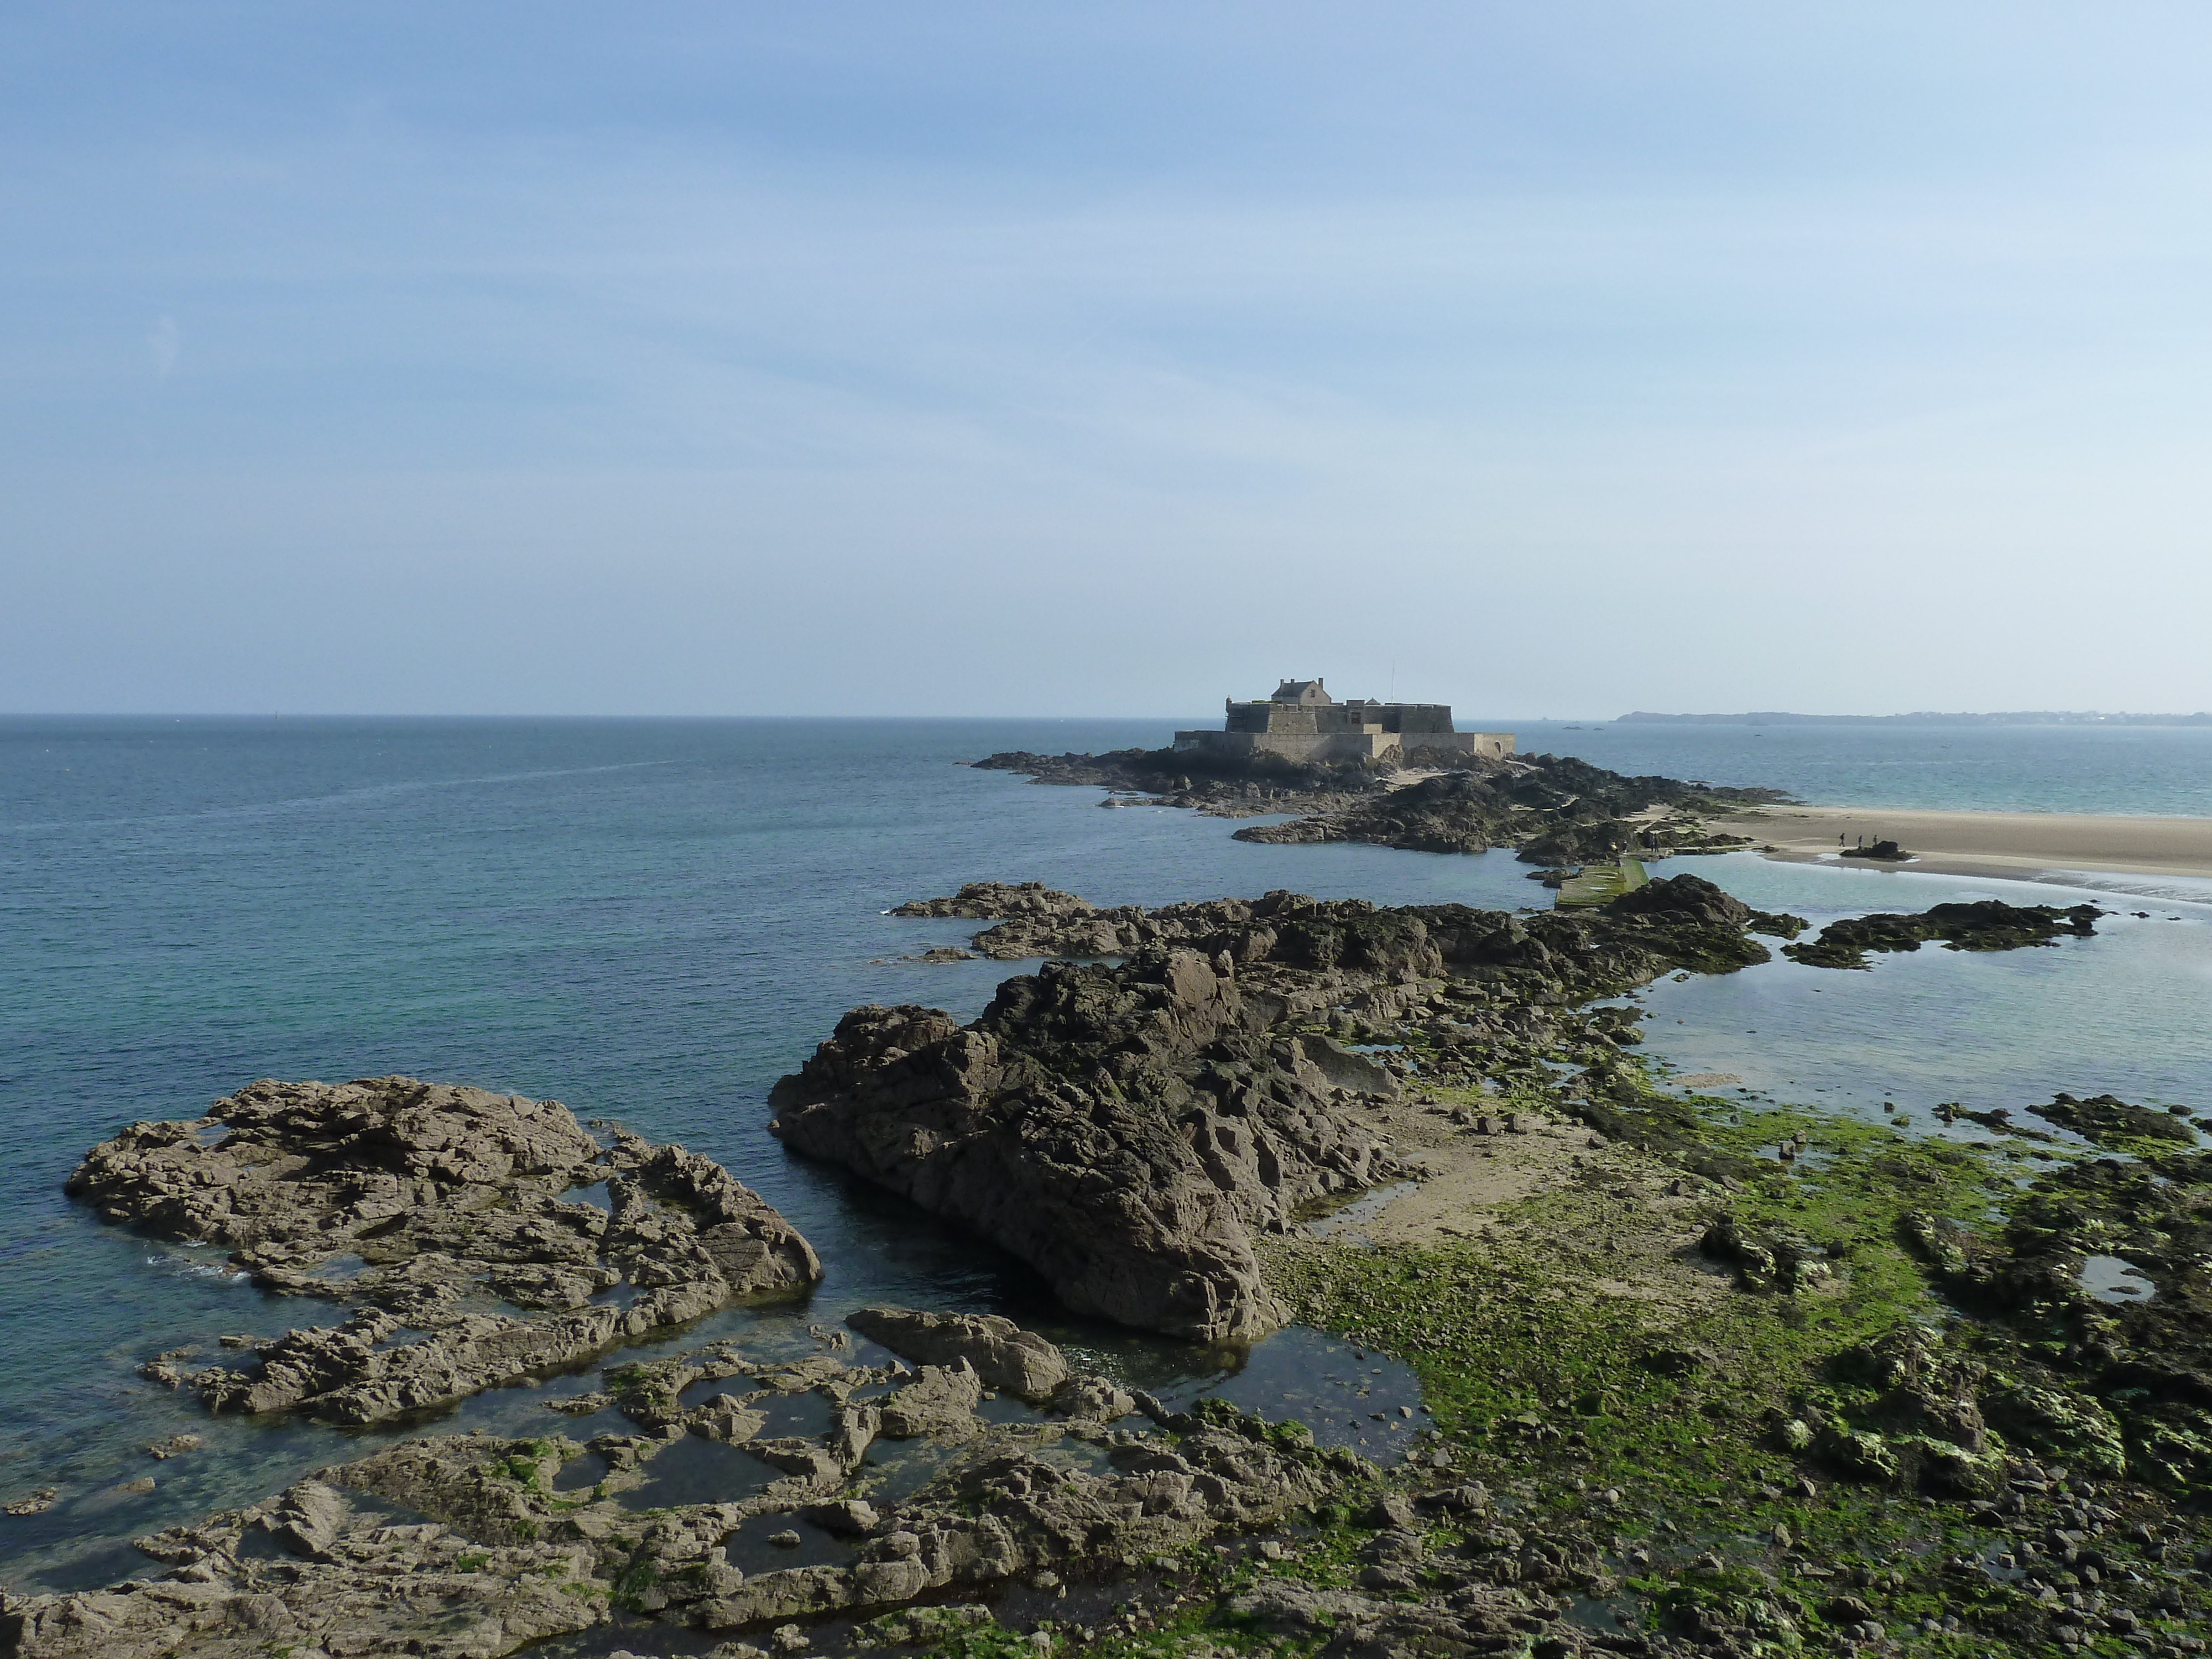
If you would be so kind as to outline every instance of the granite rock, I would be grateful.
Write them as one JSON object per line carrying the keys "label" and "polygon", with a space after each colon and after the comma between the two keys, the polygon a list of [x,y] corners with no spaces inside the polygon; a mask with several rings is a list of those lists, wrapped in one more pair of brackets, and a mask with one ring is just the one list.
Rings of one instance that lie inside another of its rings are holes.
{"label": "granite rock", "polygon": [[890,1307],[869,1307],[848,1314],[846,1322],[854,1330],[906,1359],[921,1364],[943,1364],[965,1359],[987,1387],[1007,1390],[1030,1399],[1048,1397],[1070,1375],[1066,1361],[1056,1346],[1000,1316],[935,1314]]}
{"label": "granite rock", "polygon": [[[338,1304],[351,1312],[337,1325],[302,1327],[245,1348],[245,1363],[188,1370],[173,1353],[143,1368],[150,1379],[196,1389],[216,1412],[303,1410],[329,1420],[364,1425],[439,1406],[695,1319],[733,1299],[795,1292],[820,1278],[820,1263],[803,1237],[768,1205],[708,1158],[617,1131],[605,1151],[561,1104],[397,1077],[342,1084],[259,1082],[220,1102],[198,1121],[136,1124],[91,1151],[67,1187],[107,1220],[174,1238],[224,1246],[264,1291]],[[604,1182],[609,1207],[568,1198]],[[626,1283],[637,1293],[626,1307],[610,1294]]]}

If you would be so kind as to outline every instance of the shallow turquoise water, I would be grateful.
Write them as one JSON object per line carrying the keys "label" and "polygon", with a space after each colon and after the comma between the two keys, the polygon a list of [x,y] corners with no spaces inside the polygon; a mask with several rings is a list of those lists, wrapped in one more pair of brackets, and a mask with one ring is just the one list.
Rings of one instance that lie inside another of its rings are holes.
{"label": "shallow turquoise water", "polygon": [[[965,937],[964,924],[890,920],[890,905],[980,878],[1039,878],[1104,902],[1167,901],[1282,887],[1387,902],[1543,902],[1510,854],[1456,859],[1358,847],[1261,848],[1231,842],[1231,823],[1160,809],[1097,810],[1096,791],[1044,788],[953,763],[998,748],[1094,749],[1160,742],[1175,722],[185,721],[0,720],[0,1498],[56,1483],[64,1501],[43,1517],[0,1520],[0,1573],[18,1584],[91,1583],[142,1565],[123,1540],[151,1527],[258,1496],[379,1437],[205,1417],[132,1374],[153,1351],[299,1316],[238,1283],[218,1257],[104,1229],[65,1201],[59,1185],[84,1149],[131,1119],[185,1116],[256,1076],[345,1078],[398,1070],[553,1097],[717,1157],[807,1231],[830,1270],[810,1308],[715,1321],[764,1345],[804,1342],[803,1326],[875,1298],[1013,1313],[1134,1381],[1185,1395],[1212,1386],[1382,1451],[1406,1431],[1348,1407],[1350,1366],[1390,1409],[1413,1400],[1404,1372],[1304,1333],[1285,1334],[1243,1360],[1069,1325],[1021,1267],[873,1190],[789,1158],[766,1133],[765,1093],[857,1002],[926,1001],[970,1017],[1008,969],[987,962],[932,968],[891,959]],[[1681,1064],[1846,1111],[1949,1099],[2026,1106],[2057,1088],[2205,1104],[2212,910],[2186,901],[2107,924],[2100,939],[1988,958],[1930,950],[1845,975],[1787,964],[1653,989],[1652,1049]],[[2118,811],[2186,810],[2212,749],[2117,732],[2094,767],[1999,732],[1959,766],[1959,795],[1946,799],[1934,761],[1914,760],[1917,805],[2007,805],[2047,764],[2049,802],[2094,774]],[[1728,858],[1685,865],[1759,903],[1826,917],[1984,892],[2055,899],[2052,890]],[[1816,754],[1759,773],[1775,738],[1690,733],[1704,764],[1685,763],[1679,732],[1622,728],[1543,742],[1620,766],[1816,791]],[[442,1422],[544,1428],[538,1394],[509,1389],[469,1403]],[[142,1448],[180,1430],[208,1435],[208,1450],[157,1465]],[[1846,781],[1875,764],[1856,749],[1828,770]]]}

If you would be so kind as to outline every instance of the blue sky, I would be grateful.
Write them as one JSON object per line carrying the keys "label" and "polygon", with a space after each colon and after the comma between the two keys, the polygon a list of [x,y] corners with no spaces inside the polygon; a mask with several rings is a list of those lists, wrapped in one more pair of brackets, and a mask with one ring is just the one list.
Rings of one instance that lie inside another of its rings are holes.
{"label": "blue sky", "polygon": [[2181,5],[641,6],[201,3],[11,8],[0,25],[0,709],[577,713],[1184,713],[1316,672],[1342,691],[1428,696],[1495,715],[1631,709],[2197,708],[2212,705],[2212,13]]}

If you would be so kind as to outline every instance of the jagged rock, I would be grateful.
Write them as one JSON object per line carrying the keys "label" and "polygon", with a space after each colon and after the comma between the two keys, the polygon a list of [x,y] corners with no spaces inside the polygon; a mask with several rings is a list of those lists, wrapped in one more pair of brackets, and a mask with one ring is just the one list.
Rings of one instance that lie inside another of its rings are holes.
{"label": "jagged rock", "polygon": [[[106,1218],[171,1237],[229,1246],[264,1290],[337,1302],[357,1310],[341,1323],[253,1341],[246,1365],[184,1370],[174,1351],[145,1368],[155,1380],[197,1388],[212,1409],[261,1413],[299,1408],[334,1421],[368,1424],[440,1405],[702,1316],[737,1297],[789,1292],[820,1278],[820,1262],[794,1228],[709,1158],[621,1133],[605,1152],[562,1105],[398,1077],[336,1085],[261,1081],[220,1102],[198,1122],[138,1123],[88,1153],[67,1188]],[[472,1292],[548,1312],[533,1318],[463,1310]],[[567,1192],[605,1181],[613,1211],[563,1200]],[[627,1308],[594,1299],[626,1280],[641,1292]]]}
{"label": "jagged rock", "polygon": [[824,1530],[840,1536],[864,1536],[876,1528],[881,1518],[875,1508],[866,1500],[845,1499],[832,1503],[812,1505],[800,1511],[802,1517]]}
{"label": "jagged rock", "polygon": [[[764,1486],[738,1486],[720,1500],[643,1511],[623,1508],[619,1493],[648,1475],[654,1459],[685,1456],[681,1437],[599,1437],[590,1445],[608,1464],[595,1486],[554,1486],[563,1464],[586,1450],[568,1440],[507,1440],[479,1433],[403,1441],[298,1484],[272,1501],[142,1539],[138,1546],[167,1575],[76,1595],[8,1599],[0,1611],[0,1638],[25,1659],[167,1659],[179,1653],[247,1659],[275,1646],[301,1652],[488,1659],[602,1623],[617,1608],[732,1637],[714,1653],[738,1659],[790,1621],[898,1607],[920,1597],[974,1593],[1013,1579],[1048,1584],[1105,1564],[1178,1553],[1218,1530],[1266,1527],[1332,1498],[1348,1482],[1370,1490],[1380,1472],[1347,1452],[1321,1453],[1296,1425],[1271,1425],[1212,1401],[1176,1420],[1177,1443],[1102,1435],[1095,1423],[984,1425],[971,1413],[981,1384],[966,1361],[925,1368],[887,1401],[848,1405],[864,1432],[842,1421],[821,1437],[752,1443],[754,1454],[788,1474]],[[609,1373],[609,1392],[626,1401],[675,1395],[703,1374],[840,1389],[886,1376],[817,1356],[794,1363],[756,1365],[720,1347],[705,1356],[630,1364]],[[860,1497],[860,1459],[878,1413],[899,1429],[960,1443],[934,1479],[894,1505]],[[842,1562],[744,1574],[726,1559],[732,1529],[760,1516],[804,1519],[854,1542]],[[944,1636],[969,1616],[916,1608],[866,1626],[859,1645]],[[1076,1467],[1054,1444],[1066,1437],[1111,1445],[1103,1467]]]}
{"label": "jagged rock", "polygon": [[259,1659],[271,1651],[428,1656],[428,1659],[477,1659],[590,1628],[605,1618],[604,1589],[588,1583],[590,1552],[516,1537],[493,1542],[458,1534],[440,1523],[394,1525],[384,1510],[356,1507],[339,1487],[308,1481],[265,1507],[226,1513],[142,1540],[141,1549],[173,1569],[167,1577],[70,1595],[11,1598],[0,1619],[0,1644],[20,1659]]}
{"label": "jagged rock", "polygon": [[262,1524],[271,1537],[294,1553],[311,1558],[323,1558],[336,1539],[347,1514],[344,1500],[337,1491],[319,1481],[309,1480],[291,1487],[262,1518]]}
{"label": "jagged rock", "polygon": [[1233,1425],[1195,1427],[1174,1450],[1142,1445],[1115,1449],[1110,1475],[1074,1472],[1018,1449],[960,1466],[901,1508],[895,1529],[872,1538],[854,1566],[791,1569],[750,1577],[734,1594],[701,1603],[691,1613],[695,1622],[710,1630],[757,1626],[768,1621],[894,1603],[935,1591],[1024,1577],[1087,1558],[1118,1559],[1171,1552],[1221,1528],[1265,1525],[1325,1495],[1336,1478],[1326,1456],[1285,1445],[1252,1419],[1233,1419]]}
{"label": "jagged rock", "polygon": [[906,1439],[932,1435],[949,1438],[963,1438],[977,1431],[975,1409],[981,1400],[983,1384],[972,1366],[963,1358],[949,1367],[924,1365],[915,1380],[893,1392],[882,1404],[879,1433],[888,1439]]}
{"label": "jagged rock", "polygon": [[1107,1379],[1096,1376],[1073,1376],[1064,1381],[1051,1396],[1050,1407],[1057,1415],[1106,1424],[1116,1422],[1138,1410],[1134,1396]]}
{"label": "jagged rock", "polygon": [[2100,1402],[2073,1390],[2003,1376],[1982,1397],[1982,1408],[1991,1425],[2016,1443],[2100,1475],[2119,1476],[2127,1471],[2124,1436],[2119,1422]]}
{"label": "jagged rock", "polygon": [[854,1009],[799,1071],[775,1085],[774,1131],[797,1152],[836,1162],[988,1237],[1038,1268],[1073,1310],[1196,1340],[1250,1340],[1280,1321],[1259,1274],[1251,1240],[1334,1197],[1410,1173],[1360,1117],[1364,1101],[1402,1088],[1392,1069],[1312,1029],[1316,1016],[1337,1009],[1346,1036],[1360,1018],[1400,1018],[1456,974],[1551,1004],[1619,993],[1675,966],[1723,972],[1768,958],[1747,929],[1769,921],[1695,877],[1650,882],[1629,906],[1524,918],[1454,904],[1394,909],[1285,893],[1131,914],[1140,939],[1119,966],[1059,963],[1006,981],[981,1018],[964,1027],[942,1012],[910,1006]]}
{"label": "jagged rock", "polygon": [[1037,1267],[1075,1310],[1201,1340],[1253,1338],[1281,1317],[1263,1288],[1248,1230],[1340,1186],[1359,1186],[1396,1168],[1377,1142],[1319,1091],[1282,1073],[1264,1044],[1264,1014],[1244,1002],[1233,975],[1191,951],[1149,953],[1115,969],[1057,963],[1006,983],[980,1020],[965,1029],[934,1010],[856,1009],[801,1072],[776,1085],[776,1133],[797,1151],[836,1161],[979,1231]]}
{"label": "jagged rock", "polygon": [[907,1359],[922,1364],[943,1364],[964,1358],[988,1388],[1005,1389],[1032,1399],[1049,1396],[1068,1376],[1068,1366],[1060,1350],[1048,1340],[996,1316],[940,1315],[890,1307],[872,1307],[855,1310],[845,1321],[852,1328]]}
{"label": "jagged rock", "polygon": [[[1808,1409],[1807,1417],[1819,1419],[1818,1432],[1808,1436],[1812,1453],[1841,1473],[1864,1480],[1911,1486],[1953,1496],[1984,1497],[2002,1486],[2003,1460],[1991,1448],[1977,1395],[1985,1374],[1982,1366],[1917,1327],[1905,1325],[1875,1341],[1846,1352],[1829,1363],[1830,1374],[1855,1392],[1845,1398],[1850,1420]],[[1784,1426],[1785,1444],[1796,1440]]]}

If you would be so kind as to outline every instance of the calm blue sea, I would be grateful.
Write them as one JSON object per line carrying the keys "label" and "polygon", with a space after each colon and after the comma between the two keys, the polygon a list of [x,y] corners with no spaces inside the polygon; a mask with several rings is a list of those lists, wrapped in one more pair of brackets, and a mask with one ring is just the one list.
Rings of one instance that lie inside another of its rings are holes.
{"label": "calm blue sea", "polygon": [[[811,1308],[720,1321],[766,1345],[872,1298],[1014,1312],[1148,1386],[1298,1406],[1340,1352],[1307,1333],[1279,1337],[1245,1360],[1068,1325],[1021,1267],[876,1192],[788,1158],[766,1133],[765,1092],[858,1002],[925,1001],[971,1017],[1007,969],[896,960],[967,933],[963,924],[892,921],[888,907],[980,878],[1038,878],[1110,903],[1292,889],[1386,902],[1546,902],[1510,854],[1459,859],[1363,848],[1260,848],[1231,842],[1231,823],[1160,809],[1098,810],[1097,791],[1042,787],[957,764],[996,749],[1092,750],[1160,743],[1177,722],[19,720],[0,720],[0,1500],[54,1484],[63,1500],[42,1516],[0,1519],[0,1579],[20,1586],[92,1583],[137,1569],[131,1534],[265,1492],[374,1438],[285,1424],[214,1421],[133,1374],[154,1351],[301,1318],[237,1282],[218,1257],[104,1229],[66,1202],[59,1186],[86,1148],[132,1119],[189,1116],[249,1079],[409,1073],[553,1097],[717,1157],[807,1231],[830,1269]],[[1990,958],[1929,951],[1853,975],[1775,965],[1652,991],[1652,1049],[1683,1066],[1838,1111],[1879,1113],[1881,1101],[2028,1104],[2057,1089],[2211,1104],[2212,891],[2190,883],[2117,884],[2135,894],[2096,940]],[[1574,752],[1620,769],[1780,787],[1816,801],[2212,815],[2212,731],[2186,730],[1577,727],[1522,724],[1524,749]],[[2055,889],[1729,858],[1687,865],[1758,903],[1827,917],[1984,892],[2053,899]],[[507,1389],[444,1420],[543,1429],[542,1395]],[[210,1437],[205,1451],[157,1465],[143,1447],[185,1429]]]}

